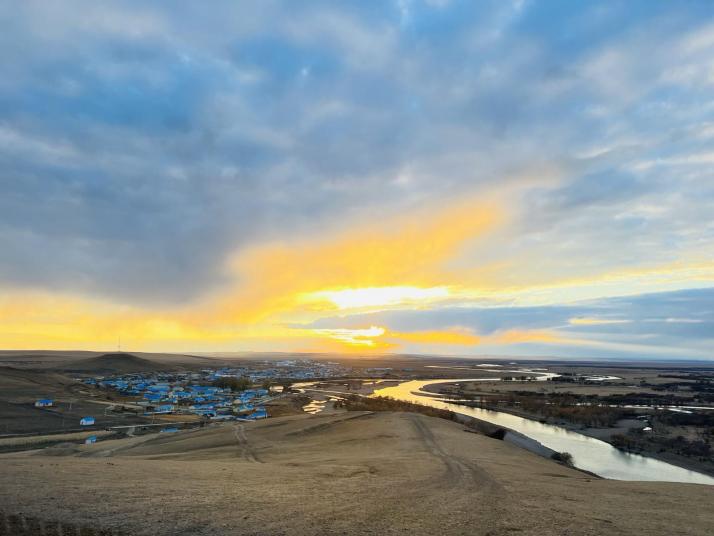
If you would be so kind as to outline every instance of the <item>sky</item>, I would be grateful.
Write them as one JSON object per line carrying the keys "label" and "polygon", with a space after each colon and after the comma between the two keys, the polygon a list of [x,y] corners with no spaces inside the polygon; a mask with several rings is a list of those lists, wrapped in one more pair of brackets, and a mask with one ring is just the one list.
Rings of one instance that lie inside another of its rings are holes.
{"label": "sky", "polygon": [[116,349],[187,352],[276,351],[518,356],[642,359],[714,359],[714,4],[710,1],[426,0],[143,2],[0,0],[0,349]]}

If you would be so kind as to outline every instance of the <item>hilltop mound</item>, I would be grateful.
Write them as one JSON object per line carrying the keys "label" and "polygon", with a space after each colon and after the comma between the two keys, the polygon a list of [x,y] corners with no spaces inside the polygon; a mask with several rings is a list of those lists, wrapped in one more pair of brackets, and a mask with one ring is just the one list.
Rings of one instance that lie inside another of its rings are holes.
{"label": "hilltop mound", "polygon": [[174,367],[127,353],[110,353],[102,355],[75,361],[62,365],[58,368],[65,371],[73,372],[96,373],[111,373],[122,374],[155,371],[166,371],[176,369]]}

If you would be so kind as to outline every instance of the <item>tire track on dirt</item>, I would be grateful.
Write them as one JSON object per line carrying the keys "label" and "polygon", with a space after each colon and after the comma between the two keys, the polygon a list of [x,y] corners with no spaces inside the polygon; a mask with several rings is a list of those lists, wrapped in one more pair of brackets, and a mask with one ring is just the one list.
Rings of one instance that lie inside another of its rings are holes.
{"label": "tire track on dirt", "polygon": [[459,484],[465,487],[484,489],[489,489],[493,491],[502,491],[503,487],[484,470],[454,456],[446,452],[437,441],[432,431],[424,422],[422,417],[418,415],[410,415],[411,421],[420,439],[431,453],[442,461],[447,469],[443,479],[450,485]]}
{"label": "tire track on dirt", "polygon": [[237,424],[234,428],[234,433],[237,443],[237,445],[240,450],[240,454],[244,460],[254,463],[263,463],[258,460],[249,444],[244,425],[242,424]]}
{"label": "tire track on dirt", "polygon": [[328,421],[304,427],[294,431],[289,432],[284,435],[287,437],[304,435],[324,431],[337,425],[358,419],[362,419],[367,418],[373,415],[373,412],[366,412],[353,415],[349,415],[345,417],[338,415],[339,416],[327,415],[324,416],[318,415],[311,419],[323,419],[328,418]]}

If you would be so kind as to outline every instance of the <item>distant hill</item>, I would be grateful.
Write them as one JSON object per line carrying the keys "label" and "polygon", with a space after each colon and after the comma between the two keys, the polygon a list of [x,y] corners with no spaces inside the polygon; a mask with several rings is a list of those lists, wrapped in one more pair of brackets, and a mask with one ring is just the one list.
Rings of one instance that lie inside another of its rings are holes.
{"label": "distant hill", "polygon": [[64,371],[72,372],[95,373],[109,373],[122,374],[155,371],[165,371],[174,370],[178,367],[143,358],[127,353],[110,353],[102,355],[88,358],[75,361],[58,366],[57,368]]}
{"label": "distant hill", "polygon": [[8,400],[16,402],[24,402],[33,401],[45,395],[51,397],[66,392],[68,387],[80,384],[57,371],[35,370],[20,369],[11,367],[0,366],[0,400]]}

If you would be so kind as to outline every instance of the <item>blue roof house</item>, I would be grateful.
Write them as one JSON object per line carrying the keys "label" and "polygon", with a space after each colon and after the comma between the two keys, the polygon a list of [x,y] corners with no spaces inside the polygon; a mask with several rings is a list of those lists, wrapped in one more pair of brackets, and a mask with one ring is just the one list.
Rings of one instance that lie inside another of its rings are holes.
{"label": "blue roof house", "polygon": [[35,402],[35,407],[49,407],[53,406],[53,400],[49,399],[40,399]]}
{"label": "blue roof house", "polygon": [[95,419],[91,416],[86,416],[88,417],[83,417],[80,421],[80,425],[83,426],[87,426],[96,424],[95,423]]}
{"label": "blue roof house", "polygon": [[267,418],[268,416],[266,409],[262,407],[259,407],[252,413],[248,416],[248,418],[254,420],[258,419]]}

